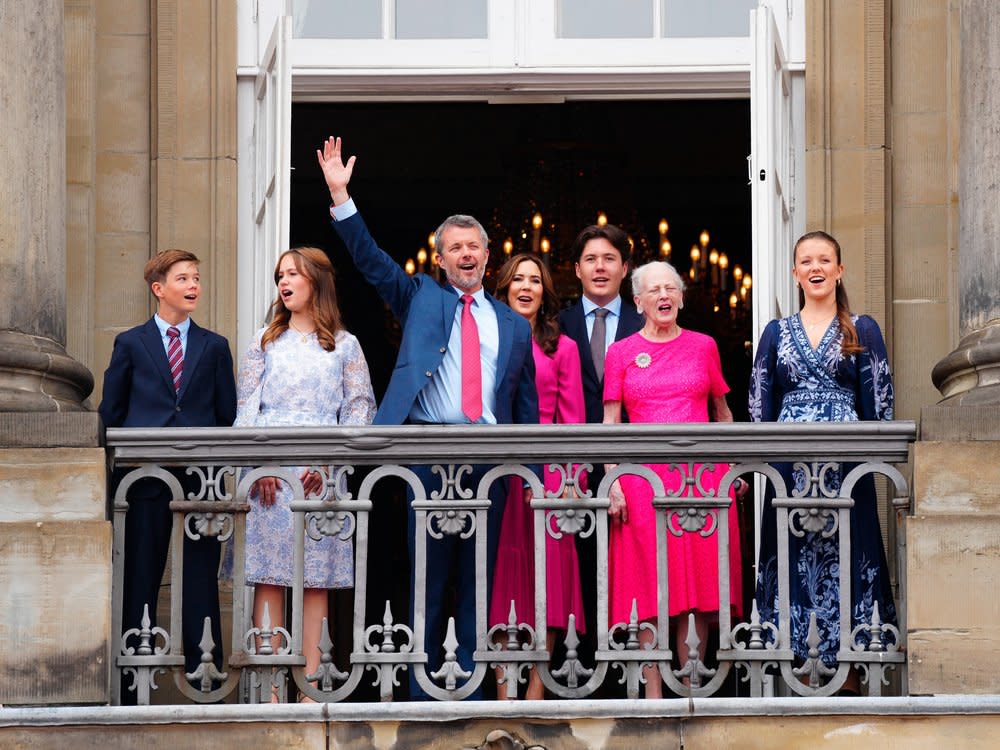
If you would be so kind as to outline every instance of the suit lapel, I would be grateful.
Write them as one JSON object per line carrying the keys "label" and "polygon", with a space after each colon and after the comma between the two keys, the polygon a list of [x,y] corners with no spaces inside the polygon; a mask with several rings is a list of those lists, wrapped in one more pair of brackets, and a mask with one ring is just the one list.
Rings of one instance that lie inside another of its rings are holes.
{"label": "suit lapel", "polygon": [[493,306],[498,322],[499,343],[495,384],[495,391],[499,391],[506,372],[512,348],[512,333],[514,326],[513,311],[505,305],[498,304],[490,295],[485,296]]}
{"label": "suit lapel", "polygon": [[191,321],[187,337],[187,344],[184,355],[184,360],[180,388],[178,392],[178,400],[182,399],[185,394],[196,367],[205,349],[207,338],[206,332]]}
{"label": "suit lapel", "polygon": [[143,328],[140,334],[140,338],[154,365],[159,372],[166,386],[174,393],[174,388],[166,353],[159,330],[154,320],[150,319]]}
{"label": "suit lapel", "polygon": [[454,324],[454,317],[457,306],[460,304],[460,298],[453,288],[449,285],[443,285],[441,297],[441,310],[444,333],[443,344],[446,347],[450,338],[450,333]]}
{"label": "suit lapel", "polygon": [[620,317],[615,339],[617,341],[624,339],[641,329],[643,322],[643,318],[637,311],[633,305],[626,302],[623,297]]}

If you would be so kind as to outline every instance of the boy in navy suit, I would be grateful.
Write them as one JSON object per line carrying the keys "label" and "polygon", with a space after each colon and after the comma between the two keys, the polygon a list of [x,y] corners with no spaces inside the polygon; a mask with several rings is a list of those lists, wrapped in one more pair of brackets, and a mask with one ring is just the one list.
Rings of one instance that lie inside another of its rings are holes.
{"label": "boy in navy suit", "polygon": [[[196,307],[201,293],[198,257],[188,251],[173,249],[159,252],[145,264],[144,277],[158,303],[157,312],[148,322],[117,335],[105,377],[99,413],[106,427],[170,427],[231,426],[235,418],[236,393],[231,352],[226,338],[197,326],[189,317]],[[122,633],[140,626],[144,605],[149,605],[150,618],[155,626],[157,598],[169,547],[172,524],[169,488],[160,480],[143,478],[129,488],[125,528]],[[221,545],[215,538],[205,537],[197,541],[184,537],[183,624],[178,634],[178,623],[172,623],[174,644],[181,633],[187,673],[193,672],[200,662],[200,642],[205,617],[211,617],[216,667],[221,667],[221,634],[217,579]],[[196,490],[200,482],[179,470],[172,471],[186,492]],[[127,689],[131,681],[123,678],[122,703],[135,703],[136,693]],[[117,471],[112,482],[116,487],[123,473]],[[128,645],[138,644],[133,636]]]}

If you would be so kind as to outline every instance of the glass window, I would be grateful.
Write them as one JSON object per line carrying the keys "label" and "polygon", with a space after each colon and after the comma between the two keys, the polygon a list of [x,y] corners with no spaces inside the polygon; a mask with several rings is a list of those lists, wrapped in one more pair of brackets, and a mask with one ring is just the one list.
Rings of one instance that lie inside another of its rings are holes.
{"label": "glass window", "polygon": [[663,37],[747,37],[749,33],[749,11],[757,6],[757,0],[700,0],[696,3],[689,0],[662,0],[664,4],[663,9]]}
{"label": "glass window", "polygon": [[485,39],[488,35],[488,0],[396,0],[396,39]]}
{"label": "glass window", "polygon": [[378,39],[382,37],[382,0],[293,0],[293,37],[300,38],[343,39]]}
{"label": "glass window", "polygon": [[613,4],[603,0],[558,0],[558,17],[557,36],[561,38],[654,38],[654,7],[653,0],[617,0]]}

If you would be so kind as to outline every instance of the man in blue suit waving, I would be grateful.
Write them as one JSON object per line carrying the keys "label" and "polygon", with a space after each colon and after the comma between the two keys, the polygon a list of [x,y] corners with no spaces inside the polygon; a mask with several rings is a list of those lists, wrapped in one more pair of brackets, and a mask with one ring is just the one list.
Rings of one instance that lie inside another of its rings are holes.
{"label": "man in blue suit waving", "polygon": [[[477,424],[538,423],[538,410],[530,327],[525,319],[485,292],[482,282],[488,257],[488,238],[481,224],[470,216],[454,215],[445,220],[436,232],[437,257],[448,282],[442,285],[426,274],[407,275],[394,260],[376,245],[347,191],[356,157],[343,161],[340,138],[329,138],[317,153],[332,200],[333,225],[359,269],[401,321],[402,341],[394,370],[374,424]],[[438,669],[446,613],[443,605],[447,586],[453,577],[457,593],[455,610],[458,660],[463,669],[471,672],[476,641],[475,622],[476,567],[473,541],[449,537],[428,545],[426,577],[426,619],[428,673]],[[506,489],[497,482],[492,488],[487,533],[487,580],[491,582]],[[441,478],[432,475],[427,467],[415,467],[429,493],[441,487]],[[414,512],[409,511],[412,601],[413,579]],[[464,486],[473,488],[488,467],[477,467]],[[418,698],[422,692],[411,675],[411,693]]]}

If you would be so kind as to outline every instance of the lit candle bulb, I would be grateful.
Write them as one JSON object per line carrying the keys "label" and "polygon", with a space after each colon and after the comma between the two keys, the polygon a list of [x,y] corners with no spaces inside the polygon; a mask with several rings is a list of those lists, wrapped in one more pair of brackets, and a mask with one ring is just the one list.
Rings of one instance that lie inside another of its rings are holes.
{"label": "lit candle bulb", "polygon": [[729,259],[725,252],[719,254],[718,262],[720,273],[720,283],[721,291],[724,292],[728,290],[728,275]]}
{"label": "lit candle bulb", "polygon": [[729,302],[730,314],[731,320],[735,321],[737,316],[737,312],[738,298],[736,293],[732,293],[729,298]]}
{"label": "lit candle bulb", "polygon": [[718,266],[719,254],[717,250],[713,248],[709,255],[709,262],[711,265],[711,282],[713,286],[719,286],[719,270]]}
{"label": "lit candle bulb", "polygon": [[436,280],[440,280],[440,256],[436,251],[432,251],[430,260],[434,275]]}
{"label": "lit candle bulb", "polygon": [[428,257],[427,250],[422,247],[418,250],[417,257],[417,261],[418,271],[422,273],[425,272],[425,265],[427,261]]}
{"label": "lit candle bulb", "polygon": [[543,237],[540,242],[540,247],[543,263],[548,268],[550,261],[550,257],[549,255],[551,247],[550,241],[547,238]]}
{"label": "lit candle bulb", "polygon": [[708,263],[708,245],[710,241],[710,236],[707,230],[702,230],[699,237],[699,241],[701,248],[699,271],[705,271]]}
{"label": "lit candle bulb", "polygon": [[541,235],[541,229],[543,222],[543,218],[540,213],[536,212],[532,218],[532,225],[533,229],[532,234],[532,252],[537,254],[539,251]]}
{"label": "lit candle bulb", "polygon": [[741,287],[743,275],[743,271],[742,267],[737,263],[733,268],[733,277],[737,288]]}
{"label": "lit candle bulb", "polygon": [[669,224],[665,218],[660,220],[658,227],[659,233],[661,238],[665,237],[669,229]]}
{"label": "lit candle bulb", "polygon": [[692,262],[690,276],[693,281],[698,281],[698,271],[700,266],[701,250],[697,245],[693,245],[690,252],[690,257]]}
{"label": "lit candle bulb", "polygon": [[508,256],[512,254],[513,247],[513,243],[512,239],[508,238],[503,242],[503,249],[504,253]]}
{"label": "lit candle bulb", "polygon": [[672,246],[669,240],[664,239],[661,244],[660,249],[660,253],[663,258],[668,260],[671,255]]}
{"label": "lit candle bulb", "polygon": [[428,240],[427,242],[429,249],[433,252],[436,248],[436,234],[432,231],[428,236]]}
{"label": "lit candle bulb", "polygon": [[404,269],[407,274],[412,276],[416,271],[416,267],[413,258],[408,258],[405,263]]}
{"label": "lit candle bulb", "polygon": [[607,215],[603,211],[599,211],[597,217],[597,226],[603,226],[607,225],[608,221]]}

